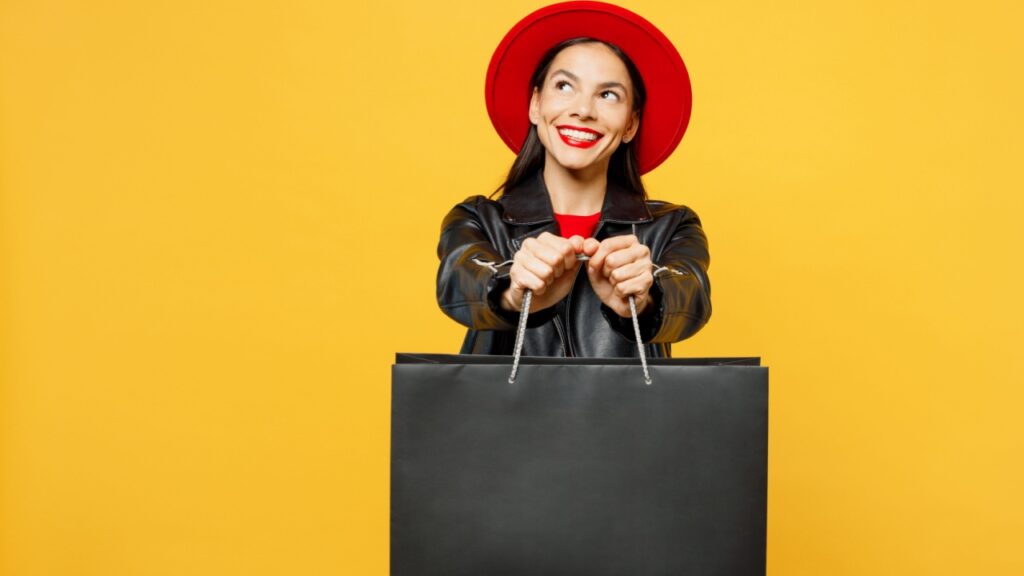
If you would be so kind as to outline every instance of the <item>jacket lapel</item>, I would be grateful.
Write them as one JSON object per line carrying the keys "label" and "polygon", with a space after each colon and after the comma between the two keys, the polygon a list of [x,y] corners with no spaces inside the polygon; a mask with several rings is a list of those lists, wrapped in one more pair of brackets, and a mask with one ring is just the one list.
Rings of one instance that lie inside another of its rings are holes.
{"label": "jacket lapel", "polygon": [[[523,183],[502,195],[498,201],[504,208],[502,220],[509,225],[528,227],[524,232],[510,239],[513,251],[517,251],[526,238],[538,236],[546,231],[557,234],[558,227],[554,217],[549,194],[543,179],[542,171],[538,170]],[[627,224],[634,224],[652,221],[652,217],[644,198],[609,180],[606,192],[600,220],[595,235],[604,228],[604,223]]]}
{"label": "jacket lapel", "polygon": [[[535,174],[510,191],[505,192],[498,200],[504,209],[502,218],[506,223],[516,225],[531,225],[552,222],[554,218],[549,193],[543,180],[542,171],[538,170]],[[652,217],[644,199],[615,182],[609,180],[602,210],[601,221],[628,224],[647,222],[651,221]]]}

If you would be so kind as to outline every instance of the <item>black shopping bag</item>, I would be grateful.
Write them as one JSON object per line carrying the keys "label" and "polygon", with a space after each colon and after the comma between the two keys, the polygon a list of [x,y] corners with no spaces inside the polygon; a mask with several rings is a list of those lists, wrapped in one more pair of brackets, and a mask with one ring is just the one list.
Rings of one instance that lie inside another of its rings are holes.
{"label": "black shopping bag", "polygon": [[652,384],[646,386],[639,364],[630,359],[523,358],[514,384],[509,384],[510,357],[399,354],[392,373],[391,574],[460,576],[531,575],[585,576],[710,575],[765,574],[768,377],[757,359],[665,359],[649,361]]}

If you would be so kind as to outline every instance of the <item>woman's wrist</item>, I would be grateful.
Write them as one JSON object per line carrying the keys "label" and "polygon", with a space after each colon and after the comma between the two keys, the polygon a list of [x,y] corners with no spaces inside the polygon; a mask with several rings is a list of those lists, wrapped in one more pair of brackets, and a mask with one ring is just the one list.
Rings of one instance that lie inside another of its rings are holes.
{"label": "woman's wrist", "polygon": [[649,294],[645,294],[641,297],[636,297],[635,302],[638,316],[642,314],[649,308],[650,304],[650,298]]}
{"label": "woman's wrist", "polygon": [[499,303],[501,308],[504,310],[512,312],[518,312],[520,307],[517,307],[512,299],[512,292],[513,290],[510,286],[502,295]]}

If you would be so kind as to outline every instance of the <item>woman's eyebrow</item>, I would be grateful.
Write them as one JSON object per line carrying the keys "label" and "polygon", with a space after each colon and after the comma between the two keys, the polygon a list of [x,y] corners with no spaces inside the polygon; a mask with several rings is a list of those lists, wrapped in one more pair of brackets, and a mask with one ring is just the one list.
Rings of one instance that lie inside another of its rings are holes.
{"label": "woman's eyebrow", "polygon": [[559,69],[552,73],[552,77],[553,76],[560,74],[564,75],[576,82],[579,82],[579,77],[572,73],[564,69]]}

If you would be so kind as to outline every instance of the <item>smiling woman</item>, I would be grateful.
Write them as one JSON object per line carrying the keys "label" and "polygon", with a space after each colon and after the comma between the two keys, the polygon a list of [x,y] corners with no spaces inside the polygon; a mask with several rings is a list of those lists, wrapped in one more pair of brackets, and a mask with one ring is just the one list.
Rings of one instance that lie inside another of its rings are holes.
{"label": "smiling woman", "polygon": [[496,199],[476,195],[455,206],[444,219],[438,252],[441,260],[437,282],[437,298],[443,312],[469,328],[461,353],[512,354],[518,315],[527,300],[530,312],[522,341],[524,354],[538,356],[624,357],[638,355],[637,332],[648,357],[670,357],[672,344],[697,332],[711,314],[707,243],[698,217],[688,208],[648,199],[640,176],[660,164],[678,145],[690,117],[690,88],[685,66],[671,42],[644,18],[616,6],[595,2],[567,2],[543,8],[527,16],[506,35],[492,58],[487,80],[487,105],[496,130],[517,155]]}
{"label": "smiling woman", "polygon": [[[533,128],[526,138],[536,137],[552,161],[545,160],[546,179],[556,178],[561,169],[576,170],[583,179],[603,179],[608,174],[611,157],[618,152],[615,177],[635,179],[634,186],[643,190],[639,175],[635,168],[634,148],[619,145],[629,143],[637,132],[645,94],[642,80],[634,65],[617,47],[591,38],[576,38],[561,43],[548,51],[531,81],[532,91],[529,116]],[[567,146],[556,146],[555,135]],[[591,150],[590,153],[573,153],[574,149]]]}

